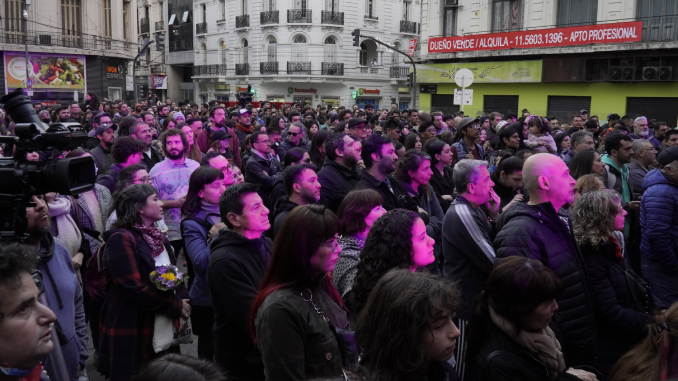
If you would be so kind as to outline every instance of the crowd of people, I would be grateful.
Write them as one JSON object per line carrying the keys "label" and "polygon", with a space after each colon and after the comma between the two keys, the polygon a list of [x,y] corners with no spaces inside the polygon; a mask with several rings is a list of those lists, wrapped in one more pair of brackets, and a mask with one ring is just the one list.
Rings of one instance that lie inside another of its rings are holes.
{"label": "crowd of people", "polygon": [[[90,136],[82,147],[62,152],[28,152],[26,159],[91,156],[95,164],[96,185],[80,195],[32,194],[26,210],[26,237],[21,244],[2,244],[0,251],[0,380],[87,380],[88,341],[93,343],[96,368],[107,380],[334,380],[664,380],[678,377],[678,188],[678,131],[659,121],[610,114],[604,124],[583,109],[567,124],[523,110],[520,116],[493,112],[480,118],[410,110],[341,107],[334,109],[304,104],[226,107],[215,101],[199,105],[151,98],[132,107],[121,101],[100,101],[90,92],[85,103],[35,110],[41,121],[81,123]],[[181,355],[177,338],[196,335],[198,358]],[[14,123],[5,115],[4,134],[12,134]],[[171,343],[160,346],[168,329]]]}

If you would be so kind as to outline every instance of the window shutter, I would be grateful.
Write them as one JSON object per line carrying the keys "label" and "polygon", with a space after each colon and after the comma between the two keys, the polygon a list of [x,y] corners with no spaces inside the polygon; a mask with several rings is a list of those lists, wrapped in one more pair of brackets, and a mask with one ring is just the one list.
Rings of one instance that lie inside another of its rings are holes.
{"label": "window shutter", "polygon": [[548,116],[555,116],[562,123],[570,123],[574,116],[578,114],[581,109],[590,110],[591,102],[591,97],[563,96],[548,96]]}
{"label": "window shutter", "polygon": [[487,114],[491,113],[496,111],[502,113],[505,118],[507,114],[513,113],[518,114],[518,108],[519,96],[507,95],[509,96],[484,96],[484,109]]}

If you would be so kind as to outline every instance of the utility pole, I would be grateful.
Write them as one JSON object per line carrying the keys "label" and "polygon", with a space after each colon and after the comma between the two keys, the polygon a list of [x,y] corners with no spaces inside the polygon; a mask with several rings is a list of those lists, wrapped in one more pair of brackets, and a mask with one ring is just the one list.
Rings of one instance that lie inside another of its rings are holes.
{"label": "utility pole", "polygon": [[144,45],[141,50],[134,59],[133,64],[133,76],[134,98],[134,103],[132,107],[137,104],[138,96],[138,90],[136,86],[136,68],[137,62],[140,57],[145,54],[147,54],[149,47],[150,43],[151,44],[155,42],[152,40],[149,40],[145,41]]}
{"label": "utility pole", "polygon": [[28,95],[29,91],[29,87],[28,84],[30,79],[29,72],[30,61],[29,60],[27,44],[28,38],[27,32],[28,14],[27,10],[29,5],[31,4],[31,0],[26,0],[23,11],[24,25],[23,31],[24,31],[25,58],[26,64],[25,66],[26,70],[26,95],[30,98]]}
{"label": "utility pole", "polygon": [[410,55],[404,52],[394,48],[394,47],[382,42],[379,40],[373,37],[360,34],[360,29],[356,29],[351,33],[354,37],[354,46],[360,46],[356,43],[360,37],[372,40],[376,43],[384,46],[401,54],[408,58],[411,64],[413,69],[412,81],[412,108],[416,109],[417,102],[416,97],[416,66],[414,61]]}

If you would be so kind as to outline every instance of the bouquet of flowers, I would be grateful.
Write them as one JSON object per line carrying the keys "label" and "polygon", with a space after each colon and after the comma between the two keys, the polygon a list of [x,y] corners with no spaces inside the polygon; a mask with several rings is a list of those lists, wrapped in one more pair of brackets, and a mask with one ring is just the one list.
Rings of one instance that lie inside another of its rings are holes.
{"label": "bouquet of flowers", "polygon": [[188,277],[184,273],[180,272],[176,266],[170,264],[166,265],[157,266],[155,270],[150,273],[150,279],[159,290],[165,291],[174,290],[183,282],[187,281]]}

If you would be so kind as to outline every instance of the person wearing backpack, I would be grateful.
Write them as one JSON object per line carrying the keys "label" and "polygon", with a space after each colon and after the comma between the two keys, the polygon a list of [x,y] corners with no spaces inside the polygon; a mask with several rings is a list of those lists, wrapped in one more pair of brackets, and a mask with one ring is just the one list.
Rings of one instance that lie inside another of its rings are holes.
{"label": "person wearing backpack", "polygon": [[221,170],[207,166],[201,166],[192,173],[189,182],[189,188],[181,213],[186,216],[181,222],[180,227],[185,252],[192,265],[193,275],[189,293],[192,309],[193,332],[199,337],[198,344],[198,354],[200,358],[212,360],[214,356],[214,342],[212,332],[212,327],[214,323],[214,314],[206,279],[206,274],[210,259],[209,243],[221,227],[225,226],[221,221],[219,210],[219,199],[227,187],[223,183],[224,175]]}

